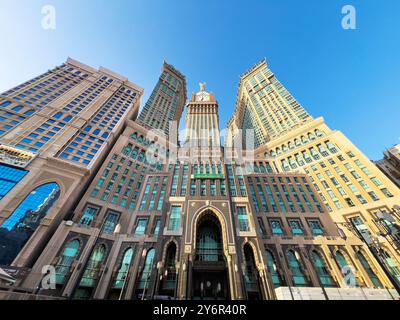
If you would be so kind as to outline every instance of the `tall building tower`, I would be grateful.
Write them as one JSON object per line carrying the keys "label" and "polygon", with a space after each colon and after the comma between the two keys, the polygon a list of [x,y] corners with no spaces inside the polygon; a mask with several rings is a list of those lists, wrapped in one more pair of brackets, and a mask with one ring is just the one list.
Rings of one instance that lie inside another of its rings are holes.
{"label": "tall building tower", "polygon": [[160,77],[149,99],[146,103],[138,118],[138,123],[149,129],[157,129],[163,132],[167,135],[170,133],[170,122],[172,121],[178,124],[182,114],[184,105],[186,101],[186,83],[185,76],[183,75],[171,65],[164,62]]}
{"label": "tall building tower", "polygon": [[124,77],[104,68],[97,70],[72,59],[68,59],[65,63],[0,95],[0,265],[11,265],[21,267],[30,266],[46,244],[51,234],[70,212],[83,191],[123,129],[126,119],[136,119],[143,90]]}
{"label": "tall building tower", "polygon": [[312,119],[307,113],[279,82],[263,60],[242,75],[239,86],[235,112],[230,122],[230,131],[254,127],[257,148],[256,153],[260,159],[273,159],[275,168],[281,172],[302,172],[308,175],[336,224],[348,234],[353,233],[363,239],[392,278],[392,282],[400,284],[400,237],[393,230],[400,227],[400,217],[398,207],[400,200],[400,190],[355,146],[341,132],[331,130],[321,118]]}
{"label": "tall building tower", "polygon": [[400,187],[400,144],[398,144],[388,149],[384,152],[384,156],[383,160],[375,161],[375,163],[380,170],[388,177],[399,187]]}
{"label": "tall building tower", "polygon": [[215,147],[220,147],[220,136],[218,112],[218,105],[213,94],[205,91],[205,83],[200,83],[200,90],[197,94],[193,93],[187,107],[186,126],[185,144],[190,143],[191,147],[200,147],[204,148]]}
{"label": "tall building tower", "polygon": [[262,60],[242,75],[240,81],[235,112],[230,122],[231,126],[235,125],[244,131],[248,129],[254,130],[255,147],[258,147],[278,137],[308,121],[313,120],[310,116],[304,109],[282,85],[268,67],[265,60]]}
{"label": "tall building tower", "polygon": [[[273,158],[260,157],[245,163],[238,161],[226,164],[218,138],[209,132],[219,131],[217,103],[213,95],[207,92],[202,84],[200,92],[192,95],[188,108],[186,144],[178,149],[178,157],[170,161],[171,144],[138,122],[130,120],[75,209],[71,220],[62,222],[28,274],[14,285],[19,291],[39,288],[41,295],[78,299],[153,299],[161,296],[179,299],[339,299],[351,297],[361,299],[368,297],[391,299],[396,296],[388,279],[363,242],[353,235],[341,235],[309,178],[301,173],[279,172]],[[56,272],[55,289],[44,288],[41,283],[43,266],[53,265]],[[204,145],[197,141],[202,129],[208,132]],[[0,291],[0,297],[16,294],[9,290],[4,293]],[[200,150],[199,156],[193,157],[191,149]],[[251,165],[254,171],[246,170]]]}

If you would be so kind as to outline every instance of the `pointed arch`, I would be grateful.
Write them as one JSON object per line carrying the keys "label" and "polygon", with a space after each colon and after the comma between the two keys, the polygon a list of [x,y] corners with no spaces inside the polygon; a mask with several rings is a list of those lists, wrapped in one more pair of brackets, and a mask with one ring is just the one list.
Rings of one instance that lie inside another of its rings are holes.
{"label": "pointed arch", "polygon": [[59,184],[55,182],[48,182],[35,187],[24,199],[13,212],[0,226],[0,247],[4,248],[0,252],[0,264],[6,265],[11,263],[19,253],[35,231],[44,217],[48,215],[48,214],[57,202],[60,197],[61,191]]}

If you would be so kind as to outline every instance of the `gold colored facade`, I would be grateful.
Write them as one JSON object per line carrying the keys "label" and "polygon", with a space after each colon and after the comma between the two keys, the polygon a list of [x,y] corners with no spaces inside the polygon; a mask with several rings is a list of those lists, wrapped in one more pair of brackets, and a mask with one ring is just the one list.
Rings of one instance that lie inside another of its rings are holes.
{"label": "gold colored facade", "polygon": [[[256,139],[267,142],[262,146],[256,145],[257,158],[273,159],[276,168],[281,172],[300,172],[308,175],[338,227],[347,235],[356,235],[368,245],[376,257],[391,275],[393,281],[400,285],[400,246],[398,228],[400,224],[400,213],[398,209],[400,202],[400,190],[355,146],[339,131],[330,130],[322,118],[313,119],[304,111],[290,94],[282,87],[268,67],[266,61],[262,61],[242,76],[238,92],[237,107],[229,125],[231,134],[234,135],[237,129],[258,128],[261,136]],[[246,114],[247,110],[253,111],[253,121],[249,122],[241,115]],[[302,115],[301,121],[290,115],[290,110]],[[267,117],[267,125],[263,117],[266,112],[274,117]],[[270,134],[265,129],[266,124],[269,129]],[[277,128],[284,128],[277,133]]]}

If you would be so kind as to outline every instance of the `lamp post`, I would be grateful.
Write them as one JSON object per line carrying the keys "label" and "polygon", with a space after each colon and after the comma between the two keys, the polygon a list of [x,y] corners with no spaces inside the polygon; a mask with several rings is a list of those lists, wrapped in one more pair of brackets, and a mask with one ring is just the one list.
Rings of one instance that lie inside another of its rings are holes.
{"label": "lamp post", "polygon": [[368,247],[377,261],[384,271],[386,275],[390,280],[392,284],[398,293],[400,293],[400,285],[391,272],[388,268],[384,257],[382,257],[382,249],[380,241],[378,236],[370,235],[370,241],[366,241],[365,237],[361,236],[358,230],[350,223],[346,222],[338,223],[346,227],[350,231],[363,241]]}
{"label": "lamp post", "polygon": [[388,277],[392,283],[397,292],[400,293],[400,285],[393,275],[391,271],[389,270],[387,265],[385,261],[387,259],[386,258],[382,256],[382,249],[381,244],[379,240],[379,237],[373,237],[372,240],[371,246],[373,250],[371,250],[376,259],[379,261],[385,273]]}

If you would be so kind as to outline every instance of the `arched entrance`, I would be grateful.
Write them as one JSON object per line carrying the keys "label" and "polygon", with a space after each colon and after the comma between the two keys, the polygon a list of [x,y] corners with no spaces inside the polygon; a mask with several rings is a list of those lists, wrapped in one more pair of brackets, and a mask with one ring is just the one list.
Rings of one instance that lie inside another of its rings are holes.
{"label": "arched entrance", "polygon": [[260,287],[261,286],[260,281],[253,250],[249,243],[244,244],[244,255],[245,265],[244,276],[245,288],[247,292],[247,300],[261,300],[262,298]]}
{"label": "arched entrance", "polygon": [[176,272],[176,260],[177,248],[175,243],[171,242],[168,246],[166,252],[164,271],[160,290],[160,295],[166,295],[164,296],[174,297],[175,295],[177,275]]}
{"label": "arched entrance", "polygon": [[206,211],[200,218],[196,226],[196,248],[195,257],[193,265],[192,294],[192,299],[210,300],[223,299],[221,300],[229,299],[229,290],[228,271],[223,248],[223,241],[221,223],[212,211]]}

